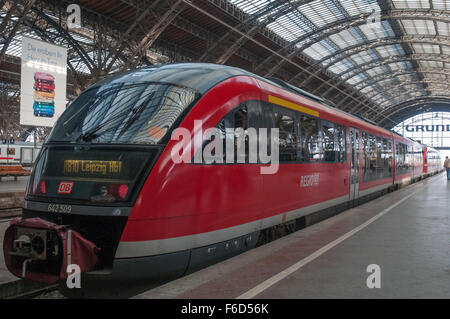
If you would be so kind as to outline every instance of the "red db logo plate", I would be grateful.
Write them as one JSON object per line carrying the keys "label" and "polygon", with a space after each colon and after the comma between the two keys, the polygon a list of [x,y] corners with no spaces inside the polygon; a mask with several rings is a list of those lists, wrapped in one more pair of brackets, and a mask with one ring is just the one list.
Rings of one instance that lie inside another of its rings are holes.
{"label": "red db logo plate", "polygon": [[60,182],[57,192],[59,194],[70,194],[72,190],[74,182]]}

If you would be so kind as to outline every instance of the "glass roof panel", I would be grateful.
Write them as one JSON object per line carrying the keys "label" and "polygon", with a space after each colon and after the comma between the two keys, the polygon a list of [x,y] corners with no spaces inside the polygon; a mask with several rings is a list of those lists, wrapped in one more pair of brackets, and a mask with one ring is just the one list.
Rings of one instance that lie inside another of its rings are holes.
{"label": "glass roof panel", "polygon": [[287,41],[293,41],[307,32],[306,30],[300,27],[295,23],[292,20],[289,16],[283,16],[278,19],[267,26],[271,30]]}
{"label": "glass roof panel", "polygon": [[443,67],[443,63],[442,62],[434,61],[419,61],[419,64],[424,68],[441,68]]}
{"label": "glass roof panel", "polygon": [[344,62],[340,61],[341,62],[338,62],[329,67],[328,70],[336,74],[338,74],[342,72],[347,70],[348,68]]}
{"label": "glass roof panel", "polygon": [[450,2],[447,0],[432,0],[433,8],[439,10],[450,10]]}
{"label": "glass roof panel", "polygon": [[438,45],[425,44],[417,43],[413,43],[412,46],[415,52],[418,53],[433,53],[438,54],[440,53],[440,49]]}
{"label": "glass roof panel", "polygon": [[330,55],[333,51],[323,45],[322,42],[321,42],[313,44],[311,47],[310,47],[304,50],[304,53],[308,55],[315,60],[319,60],[325,57]]}
{"label": "glass roof panel", "polygon": [[235,5],[245,12],[249,14],[252,14],[264,8],[276,0],[254,0],[250,1],[246,0],[229,0],[230,2],[231,3]]}
{"label": "glass roof panel", "polygon": [[396,44],[397,45],[392,45],[382,46],[375,49],[382,57],[395,56],[400,55],[404,55],[405,53],[402,47],[401,46]]}
{"label": "glass roof panel", "polygon": [[442,50],[442,53],[445,55],[450,55],[450,46],[447,46],[443,45],[441,46]]}
{"label": "glass roof panel", "polygon": [[340,3],[345,9],[349,14],[351,16],[359,15],[364,13],[368,13],[372,12],[372,10],[380,11],[380,8],[376,0],[339,0]]}
{"label": "glass roof panel", "polygon": [[380,74],[384,73],[384,70],[380,67],[376,67],[371,69],[367,71],[366,71],[369,75],[373,77]]}
{"label": "glass roof panel", "polygon": [[367,52],[359,52],[359,53],[352,55],[351,58],[357,65],[362,64],[373,60],[373,57]]}
{"label": "glass roof panel", "polygon": [[393,3],[395,8],[414,8],[412,9],[430,8],[429,4],[429,0],[392,0]]}
{"label": "glass roof panel", "polygon": [[450,32],[450,24],[445,22],[437,21],[437,25],[438,33],[439,35],[448,36],[449,36]]}
{"label": "glass roof panel", "polygon": [[319,1],[314,1],[310,3],[300,7],[301,13],[309,19],[313,23],[317,26],[321,27],[344,17],[342,14],[336,12],[331,8],[323,1],[317,0]]}
{"label": "glass roof panel", "polygon": [[354,36],[349,30],[344,30],[340,32],[340,33],[332,35],[329,38],[335,43],[342,49],[362,42]]}
{"label": "glass roof panel", "polygon": [[423,35],[435,35],[436,31],[434,27],[433,21],[429,20],[400,20],[407,34],[418,35],[416,34]]}

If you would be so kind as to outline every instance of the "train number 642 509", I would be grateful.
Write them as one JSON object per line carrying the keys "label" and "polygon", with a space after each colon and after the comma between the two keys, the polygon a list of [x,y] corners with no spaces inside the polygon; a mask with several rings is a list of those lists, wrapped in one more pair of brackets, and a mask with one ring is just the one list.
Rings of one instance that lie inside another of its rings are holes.
{"label": "train number 642 509", "polygon": [[72,209],[72,206],[70,205],[51,204],[50,204],[48,206],[48,210],[49,212],[60,213],[70,213]]}

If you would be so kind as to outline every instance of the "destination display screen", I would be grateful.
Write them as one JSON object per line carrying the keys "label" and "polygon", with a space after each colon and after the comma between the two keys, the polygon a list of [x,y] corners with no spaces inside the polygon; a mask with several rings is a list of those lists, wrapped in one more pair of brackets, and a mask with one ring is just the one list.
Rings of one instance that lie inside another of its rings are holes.
{"label": "destination display screen", "polygon": [[114,177],[114,176],[121,177],[123,170],[123,161],[114,161],[92,160],[79,160],[70,159],[64,160],[63,171],[65,176],[71,175],[76,176],[103,176]]}
{"label": "destination display screen", "polygon": [[43,147],[35,166],[34,171],[30,179],[29,196],[51,197],[94,202],[101,202],[108,203],[118,201],[128,201],[137,182],[146,177],[147,172],[145,169],[151,160],[155,158],[158,151],[158,147],[94,146],[90,145],[84,146],[51,145]]}

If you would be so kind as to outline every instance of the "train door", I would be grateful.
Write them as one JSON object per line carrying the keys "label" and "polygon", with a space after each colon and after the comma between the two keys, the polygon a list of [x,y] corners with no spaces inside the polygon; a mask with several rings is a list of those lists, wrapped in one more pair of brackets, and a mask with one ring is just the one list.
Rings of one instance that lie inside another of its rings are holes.
{"label": "train door", "polygon": [[357,128],[350,127],[350,132],[351,154],[350,180],[350,190],[349,199],[350,201],[358,198],[359,192],[360,170],[360,158],[359,133],[359,129]]}

